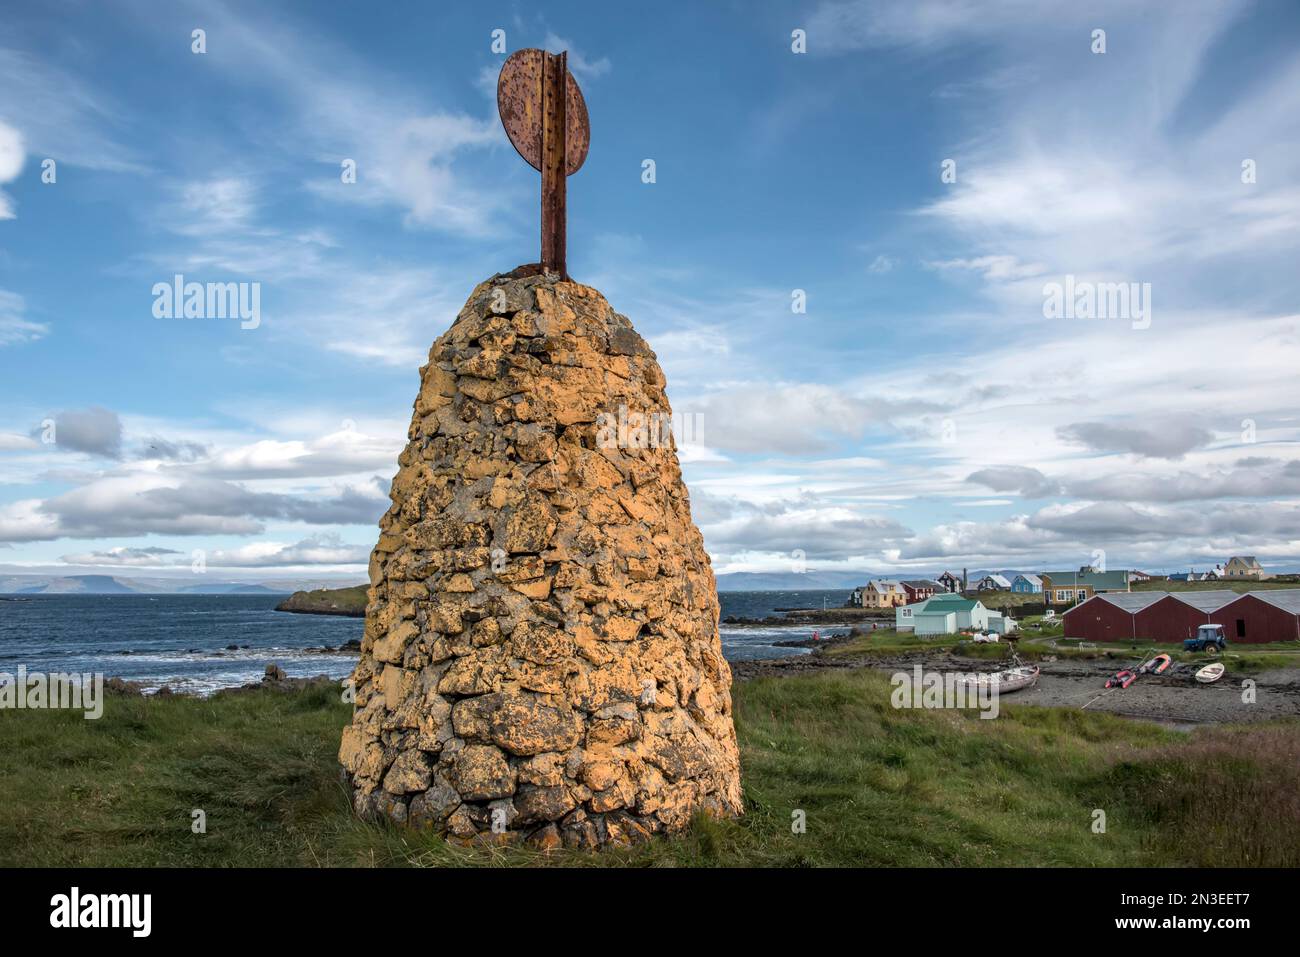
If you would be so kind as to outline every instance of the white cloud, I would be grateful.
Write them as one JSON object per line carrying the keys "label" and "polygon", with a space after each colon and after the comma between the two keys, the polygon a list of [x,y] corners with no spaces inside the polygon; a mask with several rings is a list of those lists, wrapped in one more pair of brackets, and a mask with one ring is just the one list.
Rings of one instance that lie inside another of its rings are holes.
{"label": "white cloud", "polygon": [[171,228],[176,232],[193,235],[201,235],[247,229],[252,223],[256,210],[256,189],[250,179],[226,176],[210,180],[189,182],[181,186],[179,207],[183,215]]}
{"label": "white cloud", "polygon": [[133,471],[112,473],[67,492],[42,500],[23,500],[0,508],[0,541],[44,541],[62,538],[117,538],[148,535],[259,535],[269,519],[317,525],[376,524],[388,501],[376,485],[338,487],[327,496],[256,491],[238,483],[155,472]]}
{"label": "white cloud", "polygon": [[235,549],[218,549],[206,555],[209,568],[255,568],[311,566],[361,566],[368,562],[371,546],[346,544],[336,533],[325,533],[290,544],[268,541],[257,542]]}
{"label": "white cloud", "polygon": [[31,342],[41,338],[48,334],[50,330],[48,324],[33,322],[25,317],[25,299],[17,294],[0,289],[0,347]]}
{"label": "white cloud", "polygon": [[[63,411],[53,417],[54,426],[52,447],[57,450],[83,453],[113,459],[121,456],[122,440],[122,422],[115,412],[99,407],[93,407],[88,409]],[[43,430],[38,429],[34,431],[38,436]]]}
{"label": "white cloud", "polygon": [[110,549],[64,555],[60,559],[63,563],[82,566],[102,566],[144,568],[154,568],[180,564],[188,564],[191,558],[185,553],[177,550],[158,547],[140,547],[120,546]]}
{"label": "white cloud", "polygon": [[[358,568],[368,561],[370,546],[346,544],[338,533],[321,533],[292,544],[269,540],[250,543],[236,548],[216,549],[203,552],[203,562],[208,571],[227,569],[285,568],[323,566]],[[192,552],[160,547],[119,546],[114,548],[62,555],[59,560],[65,564],[86,567],[109,567],[164,570],[191,566],[194,559]]]}
{"label": "white cloud", "polygon": [[1101,452],[1126,452],[1149,458],[1180,459],[1193,450],[1210,442],[1214,435],[1205,427],[1178,421],[1159,423],[1144,423],[1136,425],[1090,422],[1074,423],[1057,429],[1061,439]]}
{"label": "white cloud", "polygon": [[[23,139],[18,131],[0,120],[0,185],[15,180],[23,168],[25,158]],[[11,199],[4,191],[0,189],[0,220],[14,219],[16,215]]]}
{"label": "white cloud", "polygon": [[413,370],[426,363],[431,342],[451,325],[463,305],[468,289],[465,282],[429,268],[389,266],[348,274],[346,282],[328,286],[328,297],[286,317],[287,322],[311,330],[326,349],[381,365]]}
{"label": "white cloud", "polygon": [[[808,21],[809,48],[839,53],[890,47],[915,47],[930,50],[959,43],[1008,45],[1024,51],[1023,37],[1030,34],[1042,43],[1047,36],[1078,35],[1086,46],[1091,28],[1102,23],[1113,29],[1132,11],[1132,4],[1122,0],[1097,0],[1083,5],[1063,0],[849,0],[830,0],[819,5]],[[1216,9],[1230,13],[1236,4],[1207,0],[1187,0],[1168,12],[1189,34],[1196,19]]]}
{"label": "white cloud", "polygon": [[608,57],[603,56],[593,60],[584,55],[571,41],[548,31],[542,44],[547,51],[553,53],[568,52],[568,68],[579,81],[597,78],[609,72],[613,65]]}
{"label": "white cloud", "polygon": [[344,429],[317,439],[285,441],[267,439],[234,448],[217,451],[204,461],[186,469],[210,476],[233,479],[281,478],[317,478],[352,475],[372,471],[394,471],[403,443],[392,438],[368,436],[354,429]]}
{"label": "white cloud", "polygon": [[55,158],[58,162],[90,169],[117,172],[140,172],[145,170],[134,150],[122,145],[117,131],[123,124],[121,110],[98,89],[90,86],[70,74],[23,51],[0,47],[0,89],[4,90],[4,111],[6,121],[21,131],[29,153],[38,156]]}
{"label": "white cloud", "polygon": [[[28,454],[23,476],[73,487],[44,498],[26,498],[0,506],[0,541],[21,542],[169,535],[259,535],[269,523],[295,523],[319,526],[374,525],[387,506],[388,477],[393,473],[402,444],[401,435],[374,437],[349,422],[347,427],[309,439],[230,442],[231,434],[202,433],[203,440],[152,438],[155,430],[175,435],[179,426],[147,420],[129,420],[130,430],[114,411],[96,409],[58,415],[54,447],[28,440],[0,444]],[[57,466],[59,449],[92,454],[109,467],[70,472]],[[43,462],[52,465],[42,476],[39,471]]]}
{"label": "white cloud", "polygon": [[0,432],[0,452],[13,451],[24,451],[37,450],[41,447],[37,441],[28,436]]}
{"label": "white cloud", "polygon": [[[322,164],[324,171],[304,184],[319,197],[331,201],[393,206],[403,210],[405,225],[462,235],[485,236],[499,233],[512,197],[499,183],[481,184],[459,160],[506,141],[494,114],[482,118],[429,106],[427,93],[405,88],[340,45],[328,42],[299,22],[211,4],[196,5],[213,36],[221,36],[221,54],[209,56],[213,68],[224,71],[232,83],[254,88],[262,100],[278,109],[287,162],[298,166],[305,160]],[[356,161],[357,177],[353,185],[340,182],[340,164],[345,158]],[[150,19],[155,25],[170,27],[173,21]]]}
{"label": "white cloud", "polygon": [[846,440],[860,440],[867,431],[904,414],[920,411],[918,407],[897,400],[857,395],[851,390],[813,383],[740,384],[701,396],[680,405],[679,412],[685,410],[703,417],[704,444],[723,451],[761,453],[775,455],[827,452]]}

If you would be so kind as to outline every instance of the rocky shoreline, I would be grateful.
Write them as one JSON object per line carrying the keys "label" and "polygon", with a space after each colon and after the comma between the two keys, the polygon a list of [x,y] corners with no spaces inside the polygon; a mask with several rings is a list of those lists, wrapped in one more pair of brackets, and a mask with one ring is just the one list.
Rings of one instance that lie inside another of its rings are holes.
{"label": "rocky shoreline", "polygon": [[778,609],[781,614],[757,618],[738,616],[727,616],[721,619],[721,624],[744,626],[817,625],[848,625],[870,622],[891,623],[895,620],[892,614],[873,609],[841,608],[823,609]]}
{"label": "rocky shoreline", "polygon": [[[273,662],[266,666],[264,676],[260,681],[219,689],[213,692],[211,697],[243,693],[266,689],[282,692],[295,692],[326,685],[334,687],[340,686],[340,680],[323,674],[309,677],[289,677],[279,665]],[[191,692],[174,690],[166,684],[151,693],[145,683],[116,677],[105,678],[104,689],[107,694],[125,697],[181,697],[200,698],[205,696]]]}

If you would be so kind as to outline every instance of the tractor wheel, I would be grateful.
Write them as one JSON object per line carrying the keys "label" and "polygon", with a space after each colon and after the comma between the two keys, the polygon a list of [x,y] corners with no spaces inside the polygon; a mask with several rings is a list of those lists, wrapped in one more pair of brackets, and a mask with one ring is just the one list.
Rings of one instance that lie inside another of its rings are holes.
{"label": "tractor wheel", "polygon": [[1205,651],[1209,657],[1217,657],[1221,650],[1219,646],[1215,643],[1206,643]]}

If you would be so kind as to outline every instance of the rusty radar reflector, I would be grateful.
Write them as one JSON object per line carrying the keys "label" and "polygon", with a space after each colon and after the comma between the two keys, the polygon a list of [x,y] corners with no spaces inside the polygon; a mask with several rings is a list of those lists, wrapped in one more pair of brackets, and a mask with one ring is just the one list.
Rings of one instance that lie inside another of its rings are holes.
{"label": "rusty radar reflector", "polygon": [[589,119],[583,95],[567,67],[567,53],[551,54],[539,49],[523,49],[512,54],[503,65],[498,82],[497,96],[500,118],[511,142],[524,160],[541,172],[541,265],[543,270],[567,278],[566,253],[566,178],[580,169],[587,155],[590,141]]}

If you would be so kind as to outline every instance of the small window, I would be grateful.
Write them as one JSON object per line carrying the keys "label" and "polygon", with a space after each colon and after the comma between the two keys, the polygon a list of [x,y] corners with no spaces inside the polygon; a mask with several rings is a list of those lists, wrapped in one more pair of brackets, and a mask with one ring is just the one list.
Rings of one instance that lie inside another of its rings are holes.
{"label": "small window", "polygon": [[1246,636],[1246,624],[1244,619],[1238,618],[1236,621],[1236,631],[1237,637],[1242,638]]}

